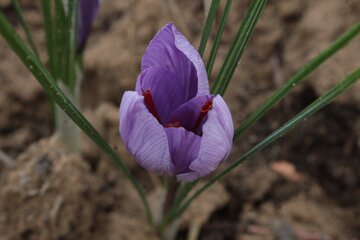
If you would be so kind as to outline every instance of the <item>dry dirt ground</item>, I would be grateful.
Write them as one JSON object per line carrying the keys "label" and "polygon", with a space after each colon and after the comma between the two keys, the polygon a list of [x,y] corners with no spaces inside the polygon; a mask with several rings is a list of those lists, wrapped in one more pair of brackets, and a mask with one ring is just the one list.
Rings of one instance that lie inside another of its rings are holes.
{"label": "dry dirt ground", "polygon": [[[360,238],[360,85],[359,83],[334,103],[237,169],[215,186],[198,201],[182,222],[178,239],[186,239],[189,233],[199,232],[199,239],[282,239],[354,239]],[[88,239],[158,239],[153,230],[146,225],[139,199],[127,180],[85,136],[81,155],[69,153],[54,136],[50,110],[45,93],[0,37],[0,150],[7,155],[0,163],[0,240],[29,239],[33,240]],[[140,180],[155,205],[160,180],[140,169],[125,151],[118,134],[118,108],[123,92],[134,87],[144,49],[155,33],[169,21],[173,21],[194,45],[198,44],[204,19],[204,1],[178,0],[104,0],[102,4],[100,14],[94,25],[94,32],[88,44],[85,58],[82,109],[93,124],[124,158],[130,168]],[[237,126],[280,85],[294,74],[304,63],[317,54],[359,19],[360,5],[359,0],[270,0],[225,96]],[[360,66],[360,42],[358,38],[304,81],[238,142],[227,162],[233,161],[253,145],[303,108],[349,72]],[[234,1],[212,78],[213,80],[244,15],[248,1]],[[22,0],[25,15],[35,36],[42,58],[46,60],[44,35],[39,1]],[[0,0],[0,8],[19,29],[14,13],[8,0]]]}

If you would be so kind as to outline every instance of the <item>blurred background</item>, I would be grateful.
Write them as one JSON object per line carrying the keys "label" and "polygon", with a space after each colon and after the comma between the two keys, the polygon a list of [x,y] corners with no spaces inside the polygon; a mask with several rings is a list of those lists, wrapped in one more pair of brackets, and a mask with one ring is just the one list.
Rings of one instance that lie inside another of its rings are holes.
{"label": "blurred background", "polygon": [[[332,104],[231,173],[196,202],[185,216],[178,239],[186,239],[189,234],[204,239],[360,239],[360,83],[356,85]],[[154,232],[146,225],[139,200],[126,179],[88,139],[84,137],[81,155],[67,152],[52,135],[53,131],[51,111],[45,94],[39,85],[8,47],[4,40],[0,39],[0,239],[35,239],[39,240],[62,239],[157,239]],[[198,46],[205,17],[204,13],[211,1],[173,0],[103,0],[99,15],[94,24],[94,30],[87,46],[84,63],[85,73],[82,89],[82,110],[91,122],[121,155],[143,184],[151,199],[156,199],[160,185],[158,177],[150,175],[135,164],[122,145],[118,132],[118,108],[123,92],[134,88],[144,50],[156,32],[171,20],[194,46]],[[358,0],[332,0],[322,1],[300,0],[270,0],[267,5],[239,66],[225,95],[236,127],[276,89],[286,81],[303,65],[359,20],[360,4]],[[227,162],[233,161],[248,149],[293,116],[354,69],[360,66],[360,42],[358,36],[354,41],[318,69],[271,111],[237,143]],[[222,62],[250,2],[234,0],[211,81],[215,78]],[[46,60],[41,1],[21,0],[24,11],[42,58]],[[0,0],[0,8],[24,37],[9,0]],[[214,24],[216,29],[219,24],[219,17]]]}

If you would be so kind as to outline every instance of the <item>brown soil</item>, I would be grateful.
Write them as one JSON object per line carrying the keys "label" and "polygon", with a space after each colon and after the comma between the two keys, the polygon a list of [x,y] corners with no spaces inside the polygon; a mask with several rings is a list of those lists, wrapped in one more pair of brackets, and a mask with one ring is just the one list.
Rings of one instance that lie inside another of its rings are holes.
{"label": "brown soil", "polygon": [[[186,239],[189,232],[193,234],[199,231],[199,239],[360,239],[360,134],[360,84],[357,84],[337,101],[237,169],[215,186],[195,204],[181,225],[179,239]],[[125,178],[87,138],[83,139],[82,155],[71,154],[59,144],[56,136],[51,136],[53,131],[51,115],[46,96],[37,83],[0,37],[0,153],[6,153],[7,157],[0,156],[0,240],[34,239],[38,240],[65,239],[157,239],[155,233],[147,226],[138,197]],[[116,1],[102,1],[100,16],[96,20],[93,34],[88,45],[85,61],[86,70],[83,88],[83,108],[86,115],[99,131],[124,158],[127,164],[141,181],[155,206],[159,192],[158,178],[140,169],[126,152],[118,136],[118,107],[123,91],[134,87],[142,54],[149,41],[161,26],[172,20],[195,45],[199,42],[203,19],[203,1],[128,0]],[[337,1],[279,0],[269,2],[225,97],[230,107],[236,127],[263,101],[309,59],[317,54],[359,19],[360,4],[358,0]],[[350,45],[321,67],[255,126],[234,148],[228,162],[233,161],[258,141],[306,106],[332,85],[360,65],[360,42],[358,37]],[[244,14],[248,1],[234,1],[218,57],[223,58]],[[45,60],[45,43],[38,1],[24,0],[25,16],[29,23]],[[8,0],[0,0],[0,9],[18,26]],[[218,63],[213,70],[215,74],[220,67]]]}

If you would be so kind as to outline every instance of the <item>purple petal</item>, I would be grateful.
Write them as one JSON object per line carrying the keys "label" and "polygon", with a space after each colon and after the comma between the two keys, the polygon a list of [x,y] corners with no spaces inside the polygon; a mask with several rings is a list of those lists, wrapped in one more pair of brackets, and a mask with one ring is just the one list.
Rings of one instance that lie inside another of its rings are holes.
{"label": "purple petal", "polygon": [[181,127],[179,128],[166,128],[165,130],[167,134],[172,163],[175,165],[175,169],[174,174],[180,174],[189,170],[188,168],[192,161],[196,159],[199,151],[201,137],[191,132],[185,130],[185,129]]}
{"label": "purple petal", "polygon": [[97,14],[99,9],[100,1],[101,0],[80,0],[79,3],[78,23],[77,36],[77,47],[78,51],[82,51],[84,48],[86,44],[88,38],[91,32],[92,26],[93,21]]}
{"label": "purple petal", "polygon": [[189,182],[194,181],[199,178],[201,177],[199,173],[191,171],[189,172],[188,172],[176,175],[177,180],[183,182]]}
{"label": "purple petal", "polygon": [[214,97],[211,95],[205,95],[201,96],[198,96],[185,103],[178,108],[173,112],[171,114],[168,121],[172,123],[179,122],[181,126],[190,131],[194,131],[196,133],[201,133],[202,127],[207,118],[207,117],[203,118],[200,123],[196,126],[197,121],[202,108],[207,101],[211,101]]}
{"label": "purple petal", "polygon": [[228,157],[232,147],[232,141],[234,130],[233,123],[230,112],[226,104],[220,95],[217,95],[213,100],[213,108],[208,113],[208,118],[206,122],[203,126],[203,132],[198,157],[190,164],[189,168],[191,171],[177,176],[178,180],[183,181],[192,181],[198,178],[206,175],[214,171],[219,165],[223,161]]}
{"label": "purple petal", "polygon": [[154,66],[162,66],[166,68],[177,76],[183,85],[192,90],[191,92],[195,91],[198,95],[209,94],[209,88],[207,76],[204,64],[199,54],[188,41],[176,28],[172,23],[169,23],[160,30],[152,40],[145,52],[142,62],[142,70]]}
{"label": "purple petal", "polygon": [[174,165],[171,163],[167,135],[164,129],[147,109],[144,103],[144,96],[139,96],[136,92],[129,91],[125,92],[120,105],[120,134],[124,143],[128,149],[134,156],[137,161],[143,168],[161,175],[169,175],[173,173]]}
{"label": "purple petal", "polygon": [[186,55],[193,64],[195,66],[197,74],[198,82],[198,95],[205,95],[209,94],[209,84],[206,70],[202,59],[198,52],[185,37],[178,30],[171,22],[173,33],[175,37],[175,43],[176,47]]}
{"label": "purple petal", "polygon": [[136,90],[141,96],[143,93],[143,91],[150,90],[158,113],[162,124],[167,124],[170,113],[190,99],[188,98],[187,89],[180,85],[178,77],[171,72],[160,66],[156,66],[145,69],[139,76],[136,85]]}

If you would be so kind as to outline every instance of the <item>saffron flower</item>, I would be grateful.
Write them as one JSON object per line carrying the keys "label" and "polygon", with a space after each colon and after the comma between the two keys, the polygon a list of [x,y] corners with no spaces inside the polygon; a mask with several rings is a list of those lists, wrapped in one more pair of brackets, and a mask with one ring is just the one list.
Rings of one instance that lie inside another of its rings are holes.
{"label": "saffron flower", "polygon": [[140,165],[148,170],[161,175],[175,175],[179,181],[192,181],[208,174],[216,169],[220,163],[226,159],[231,151],[234,128],[230,112],[228,107],[220,95],[215,96],[210,94],[208,80],[204,64],[199,54],[188,41],[176,28],[171,22],[160,30],[149,44],[143,57],[141,65],[141,72],[137,80],[135,91],[126,91],[123,96],[120,107],[120,134],[125,145]]}
{"label": "saffron flower", "polygon": [[93,21],[97,15],[99,9],[100,1],[101,0],[80,0],[79,3],[78,21],[77,28],[77,50],[80,52],[84,49],[88,38],[90,34],[92,29],[92,25]]}

